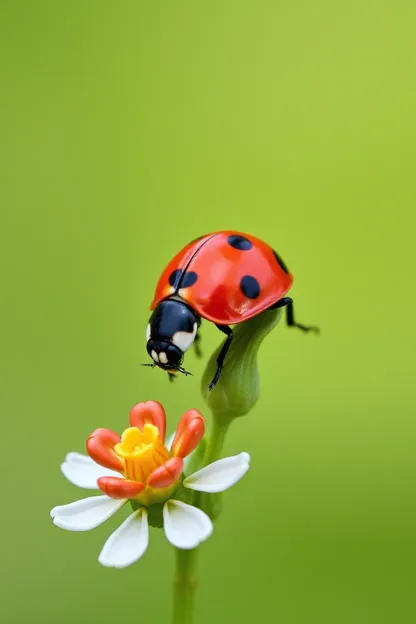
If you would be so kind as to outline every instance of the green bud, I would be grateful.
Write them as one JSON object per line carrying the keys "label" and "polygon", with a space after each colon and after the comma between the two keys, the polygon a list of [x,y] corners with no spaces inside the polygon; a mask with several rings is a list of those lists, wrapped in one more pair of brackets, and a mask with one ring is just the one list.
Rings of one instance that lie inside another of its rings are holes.
{"label": "green bud", "polygon": [[205,401],[210,409],[217,424],[227,425],[234,419],[245,415],[253,408],[259,398],[260,390],[260,385],[257,360],[257,353],[262,342],[277,324],[281,316],[281,309],[272,309],[265,312],[236,326],[233,330],[234,336],[225,360],[224,367],[218,382],[213,389],[209,391],[209,385],[217,369],[217,360],[222,344],[218,347],[212,355],[203,374],[201,390]]}

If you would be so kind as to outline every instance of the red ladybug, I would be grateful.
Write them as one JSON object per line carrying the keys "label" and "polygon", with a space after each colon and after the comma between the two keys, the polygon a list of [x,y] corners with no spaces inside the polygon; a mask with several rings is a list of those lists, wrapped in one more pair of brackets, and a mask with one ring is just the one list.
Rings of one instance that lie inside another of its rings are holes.
{"label": "red ladybug", "polygon": [[233,335],[230,325],[242,322],[270,308],[286,307],[286,318],[288,326],[295,326],[304,331],[320,331],[316,328],[295,323],[292,298],[285,297],[293,282],[293,277],[279,255],[265,243],[256,237],[234,231],[221,231],[203,236],[193,241],[175,256],[165,269],[160,277],[151,306],[152,313],[147,329],[147,351],[154,362],[148,366],[158,366],[167,371],[172,379],[176,371],[190,375],[181,365],[185,353],[194,342],[197,348],[198,332],[202,318],[213,322],[227,337],[217,360],[218,367],[209,387],[213,388],[219,379]]}

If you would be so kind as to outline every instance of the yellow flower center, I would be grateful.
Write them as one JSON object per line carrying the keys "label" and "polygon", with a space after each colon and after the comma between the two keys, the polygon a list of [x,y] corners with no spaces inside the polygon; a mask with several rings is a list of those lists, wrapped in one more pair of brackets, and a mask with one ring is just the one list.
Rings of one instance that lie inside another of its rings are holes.
{"label": "yellow flower center", "polygon": [[124,473],[127,479],[137,481],[145,484],[150,474],[157,468],[170,459],[171,455],[160,439],[159,431],[156,425],[149,424],[145,424],[142,431],[135,427],[131,427],[125,430],[119,443],[115,445],[114,450],[117,456],[121,458],[124,464]]}

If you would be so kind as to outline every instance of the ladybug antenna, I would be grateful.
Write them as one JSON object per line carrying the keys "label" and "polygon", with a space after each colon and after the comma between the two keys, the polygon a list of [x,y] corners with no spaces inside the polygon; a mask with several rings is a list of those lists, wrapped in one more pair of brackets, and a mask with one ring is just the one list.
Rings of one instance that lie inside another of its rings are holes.
{"label": "ladybug antenna", "polygon": [[175,370],[176,370],[181,373],[185,375],[186,376],[193,376],[193,374],[191,372],[187,371],[182,367],[181,366],[177,366]]}
{"label": "ladybug antenna", "polygon": [[[191,372],[187,371],[182,367],[180,366],[176,366],[175,368],[167,371],[169,376],[170,381],[173,381],[175,377],[175,372],[173,371],[178,371],[186,376],[190,376],[194,375]],[[147,367],[154,368],[158,365],[156,362],[152,362],[154,363],[142,363],[141,366]],[[163,368],[165,367],[161,366],[159,367]]]}

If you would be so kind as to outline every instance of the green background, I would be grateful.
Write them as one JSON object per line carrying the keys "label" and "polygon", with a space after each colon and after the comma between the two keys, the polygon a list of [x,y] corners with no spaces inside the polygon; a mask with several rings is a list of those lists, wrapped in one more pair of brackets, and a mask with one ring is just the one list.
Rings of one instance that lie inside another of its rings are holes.
{"label": "green background", "polygon": [[[198,385],[205,363],[188,354],[185,365],[196,375],[170,385],[162,373],[139,367],[147,359],[144,336],[156,279],[170,258],[191,239],[209,231],[228,228],[252,233],[276,247],[295,275],[293,294],[299,321],[321,325],[322,336],[304,335],[279,324],[260,350],[262,397],[253,412],[233,425],[223,453],[251,452],[253,469],[224,499],[225,508],[212,537],[201,550],[197,607],[197,623],[369,624],[416,622],[415,390],[414,338],[415,118],[415,3],[408,0],[276,1],[147,2],[4,0],[0,4],[1,92],[1,370],[2,468],[0,610],[4,622],[169,622],[173,550],[160,531],[152,530],[150,548],[141,562],[124,571],[102,569],[95,559],[108,534],[120,523],[120,515],[90,533],[68,533],[52,526],[49,509],[84,495],[60,475],[59,465],[68,450],[83,451],[85,438],[96,426],[124,429],[131,404],[152,398],[164,402],[172,428],[186,408],[204,408]],[[203,345],[207,357],[220,340],[214,327],[204,324]]]}

